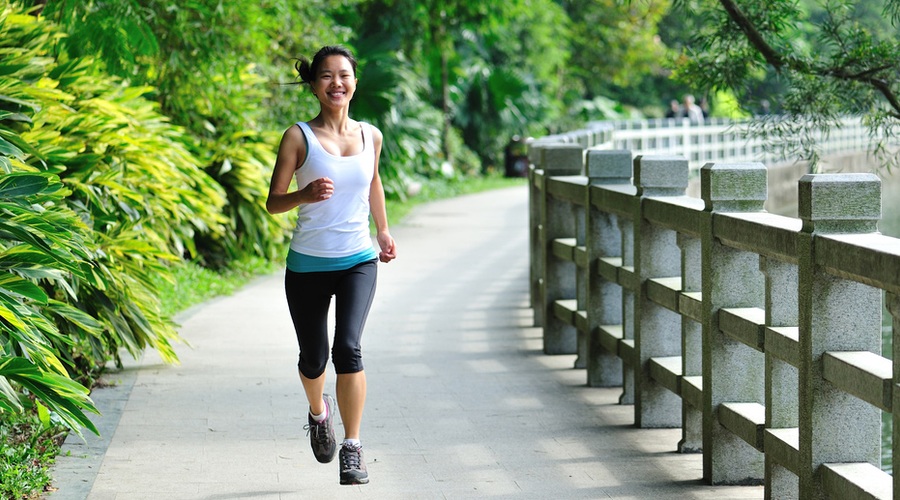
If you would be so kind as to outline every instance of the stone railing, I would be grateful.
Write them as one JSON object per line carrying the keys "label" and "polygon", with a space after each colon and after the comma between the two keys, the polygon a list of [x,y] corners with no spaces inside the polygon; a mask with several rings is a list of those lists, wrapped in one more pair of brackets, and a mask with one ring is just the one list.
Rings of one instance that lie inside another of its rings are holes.
{"label": "stone railing", "polygon": [[[611,149],[612,130],[598,127],[530,142],[531,290],[536,324],[542,327],[545,354],[577,354],[576,367],[584,368],[589,386],[623,386],[621,404],[633,404],[637,427],[681,427],[683,438],[672,446],[682,452],[702,452],[704,479],[713,484],[766,484],[766,498],[891,498],[896,489],[890,475],[881,469],[881,412],[892,412],[898,367],[881,355],[883,295],[893,319],[894,331],[900,333],[900,241],[875,232],[881,213],[881,181],[873,174],[807,174],[799,180],[799,219],[765,213],[767,170],[761,163],[708,163],[700,169],[701,198],[687,197],[689,162],[681,156],[633,155],[632,151]],[[900,460],[894,460],[894,478],[900,479]],[[900,418],[892,415],[896,437]],[[894,359],[900,346],[894,341]]]}
{"label": "stone railing", "polygon": [[[786,159],[766,147],[767,139],[749,132],[752,121],[712,118],[701,124],[692,124],[686,119],[665,119],[631,120],[592,123],[591,127],[610,127],[615,129],[612,148],[639,151],[645,155],[681,155],[687,159],[692,173],[708,162],[725,161],[733,162],[760,161],[770,166],[781,163],[794,163],[795,159]],[[819,132],[817,139],[820,154],[824,157],[835,157],[848,152],[856,153],[873,149],[869,130],[864,125],[860,117],[847,116],[827,133]]]}

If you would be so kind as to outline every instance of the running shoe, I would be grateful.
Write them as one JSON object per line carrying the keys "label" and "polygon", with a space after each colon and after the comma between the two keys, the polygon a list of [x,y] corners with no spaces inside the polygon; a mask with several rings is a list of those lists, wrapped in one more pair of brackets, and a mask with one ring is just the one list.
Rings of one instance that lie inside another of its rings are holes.
{"label": "running shoe", "polygon": [[340,485],[347,485],[366,484],[369,480],[361,446],[354,446],[345,444],[341,447],[340,454]]}
{"label": "running shoe", "polygon": [[324,393],[323,398],[326,409],[326,416],[324,420],[320,422],[313,419],[311,415],[308,416],[308,423],[304,428],[307,432],[314,455],[318,462],[323,463],[329,463],[334,459],[336,450],[336,442],[333,424],[333,410],[335,406],[335,402],[332,396]]}

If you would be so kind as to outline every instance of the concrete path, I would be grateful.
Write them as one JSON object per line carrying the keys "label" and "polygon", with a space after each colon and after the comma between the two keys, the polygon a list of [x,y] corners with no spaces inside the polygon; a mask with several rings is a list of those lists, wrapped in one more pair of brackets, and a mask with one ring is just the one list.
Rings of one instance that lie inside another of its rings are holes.
{"label": "concrete path", "polygon": [[633,427],[633,406],[618,406],[619,389],[586,388],[584,371],[573,369],[574,357],[542,355],[540,329],[533,327],[528,298],[527,192],[524,186],[437,202],[421,207],[394,231],[400,258],[379,268],[379,287],[363,341],[369,394],[361,435],[372,483],[364,486],[339,486],[337,461],[323,466],[314,460],[304,430],[306,407],[295,367],[297,350],[279,275],[257,280],[235,295],[207,303],[182,317],[182,333],[192,347],[179,346],[180,366],[166,366],[154,353],[112,378],[116,387],[95,390],[94,397],[103,410],[103,439],[70,439],[55,471],[57,490],[50,499],[287,499],[368,498],[387,499],[510,498],[761,499],[764,493],[760,487],[708,487],[701,483],[701,456],[674,453],[680,430],[640,430]]}

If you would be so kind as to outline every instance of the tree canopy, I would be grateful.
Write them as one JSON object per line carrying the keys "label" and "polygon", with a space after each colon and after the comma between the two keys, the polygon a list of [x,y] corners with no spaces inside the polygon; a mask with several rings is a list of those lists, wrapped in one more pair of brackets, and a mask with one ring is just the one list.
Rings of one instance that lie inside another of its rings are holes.
{"label": "tree canopy", "polygon": [[780,117],[760,122],[759,130],[777,138],[781,146],[816,160],[815,144],[809,136],[815,128],[827,130],[842,115],[863,115],[877,146],[877,152],[888,167],[897,165],[896,138],[900,121],[900,41],[896,32],[900,19],[900,3],[896,0],[865,0],[861,1],[839,0],[816,1],[770,0],[752,1],[726,0],[683,0],[675,6],[700,18],[696,31],[685,44],[676,66],[677,76],[701,88],[726,89],[735,93],[747,107],[754,107],[764,99],[771,102]]}

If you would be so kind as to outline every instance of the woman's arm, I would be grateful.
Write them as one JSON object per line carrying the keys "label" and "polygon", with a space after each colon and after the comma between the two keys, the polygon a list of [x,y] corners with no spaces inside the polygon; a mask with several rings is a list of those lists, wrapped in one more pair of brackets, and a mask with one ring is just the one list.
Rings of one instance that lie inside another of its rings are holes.
{"label": "woman's arm", "polygon": [[387,263],[396,258],[396,245],[389,231],[386,209],[385,196],[382,182],[380,178],[379,169],[379,163],[383,140],[383,135],[376,127],[372,126],[373,136],[373,140],[375,148],[375,161],[373,178],[371,182],[369,198],[370,204],[370,209],[376,229],[376,238],[380,248],[379,259],[383,262]]}
{"label": "woman's arm", "polygon": [[272,214],[286,212],[304,203],[313,203],[330,198],[333,192],[333,182],[327,177],[315,180],[303,188],[292,192],[288,192],[292,178],[301,161],[306,155],[306,139],[298,126],[292,126],[283,134],[270,184],[266,205],[267,211]]}

